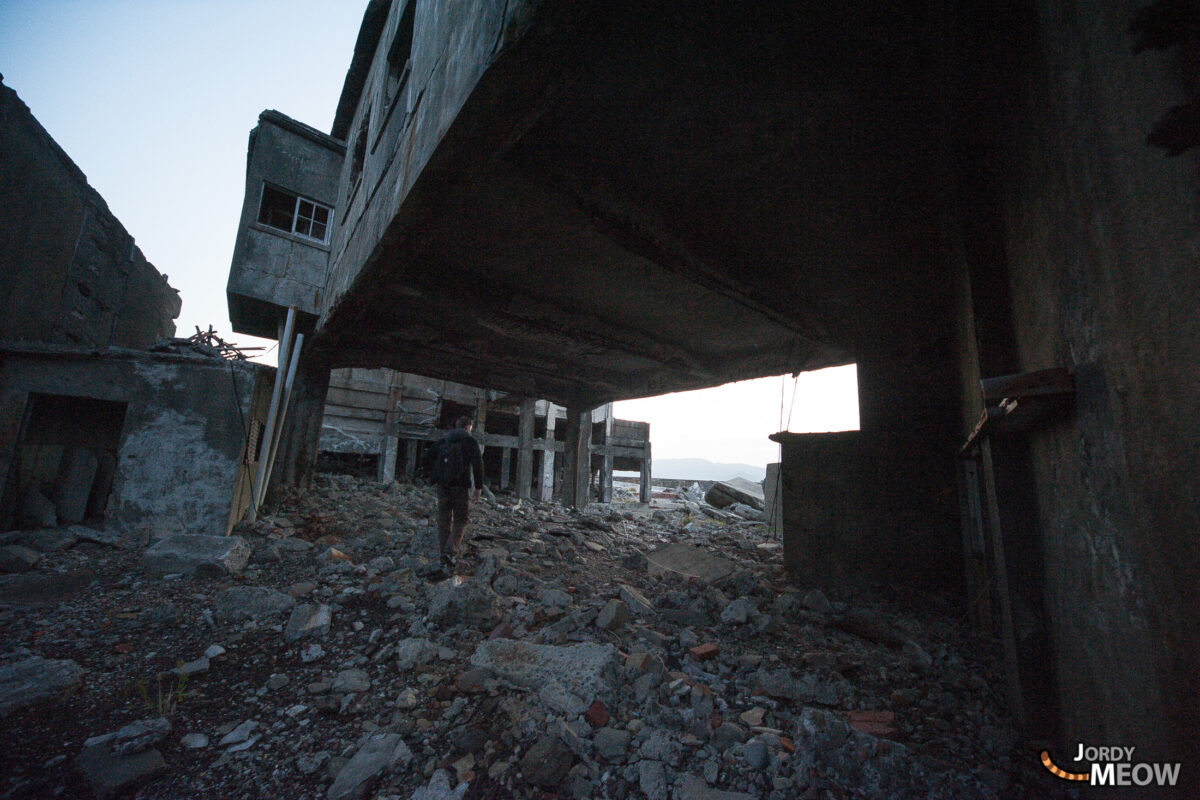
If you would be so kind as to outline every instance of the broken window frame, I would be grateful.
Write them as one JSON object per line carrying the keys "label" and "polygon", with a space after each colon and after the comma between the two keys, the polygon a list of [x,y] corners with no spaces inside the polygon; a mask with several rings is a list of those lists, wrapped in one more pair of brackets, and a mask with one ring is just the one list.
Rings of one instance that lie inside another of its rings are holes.
{"label": "broken window frame", "polygon": [[350,173],[348,185],[346,214],[349,214],[350,206],[362,181],[362,177],[365,170],[365,161],[368,138],[373,110],[373,105],[368,103],[361,117],[351,153]]}
{"label": "broken window frame", "polygon": [[[331,224],[333,219],[333,207],[264,181],[260,197],[260,208],[255,221],[260,225],[279,231],[285,232],[303,239],[323,244],[328,244]],[[285,214],[282,203],[270,208],[266,205],[269,191],[293,199],[288,228],[271,220],[269,215],[271,211]],[[324,228],[321,236],[313,235],[313,230],[320,225]],[[324,220],[317,219],[323,215]]]}
{"label": "broken window frame", "polygon": [[[409,0],[402,12],[386,56],[386,66],[382,84],[382,105],[384,112],[372,145],[372,153],[381,140],[389,124],[394,110],[403,103],[399,101],[407,95],[407,90],[412,71],[412,51],[414,39],[415,9],[418,0]],[[411,112],[411,108],[407,108],[406,112]]]}

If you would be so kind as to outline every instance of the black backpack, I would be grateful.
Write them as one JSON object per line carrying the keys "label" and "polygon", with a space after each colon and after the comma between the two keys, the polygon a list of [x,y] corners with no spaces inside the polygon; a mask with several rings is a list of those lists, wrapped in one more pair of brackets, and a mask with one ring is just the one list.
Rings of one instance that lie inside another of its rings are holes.
{"label": "black backpack", "polygon": [[432,483],[442,485],[454,485],[462,483],[468,466],[464,451],[464,441],[456,440],[447,441],[443,440],[437,447],[434,461],[430,473],[430,479]]}

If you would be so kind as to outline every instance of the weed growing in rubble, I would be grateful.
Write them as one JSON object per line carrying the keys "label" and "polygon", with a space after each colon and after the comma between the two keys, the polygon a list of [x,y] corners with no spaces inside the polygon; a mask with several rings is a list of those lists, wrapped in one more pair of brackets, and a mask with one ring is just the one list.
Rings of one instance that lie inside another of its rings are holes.
{"label": "weed growing in rubble", "polygon": [[[149,711],[163,717],[168,717],[172,715],[185,695],[188,675],[182,672],[183,661],[178,661],[173,684],[170,680],[171,673],[162,673],[155,677],[152,695],[147,679],[141,678],[134,681],[133,685],[135,690]],[[168,679],[165,686],[163,678]]]}

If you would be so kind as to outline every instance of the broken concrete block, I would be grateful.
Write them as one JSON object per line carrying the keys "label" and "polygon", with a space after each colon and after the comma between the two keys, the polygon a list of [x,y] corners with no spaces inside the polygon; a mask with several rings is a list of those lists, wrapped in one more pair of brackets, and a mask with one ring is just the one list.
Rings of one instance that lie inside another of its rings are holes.
{"label": "broken concrete block", "polygon": [[713,583],[731,574],[734,570],[734,564],[726,559],[712,555],[704,550],[681,542],[668,545],[647,555],[648,572],[653,576],[669,574],[685,577],[694,577],[706,583]]}
{"label": "broken concrete block", "polygon": [[735,478],[728,481],[715,482],[705,494],[705,501],[716,508],[725,508],[736,503],[741,503],[759,511],[764,510],[764,492],[759,484],[739,478]]}
{"label": "broken concrete block", "polygon": [[80,447],[69,447],[64,450],[55,483],[56,489],[55,503],[58,519],[64,522],[82,522],[86,515],[89,499],[99,466],[97,457],[91,450]]}
{"label": "broken concrete block", "polygon": [[115,753],[107,742],[85,748],[74,763],[87,780],[97,798],[103,800],[114,797],[128,788],[165,770],[167,766],[160,752],[156,748],[120,755]]}
{"label": "broken concrete block", "polygon": [[142,559],[143,566],[147,571],[158,574],[181,573],[192,575],[222,575],[240,572],[249,560],[251,549],[245,539],[235,536],[177,535],[165,537],[146,551]]}
{"label": "broken concrete block", "polygon": [[49,660],[34,656],[0,666],[0,717],[10,712],[39,702],[55,698],[71,691],[79,685],[84,672],[83,668],[73,660]]}
{"label": "broken concrete block", "polygon": [[256,586],[234,586],[228,588],[216,598],[213,608],[213,617],[223,620],[257,619],[277,615],[294,607],[295,601],[290,595],[268,587]]}
{"label": "broken concrete block", "polygon": [[538,689],[555,680],[573,694],[589,701],[615,687],[618,667],[617,649],[611,645],[587,643],[570,646],[536,645],[516,640],[499,639],[481,642],[470,659],[473,666],[488,667],[501,677],[517,685]]}
{"label": "broken concrete block", "polygon": [[743,792],[721,790],[709,787],[703,778],[692,774],[686,774],[678,791],[679,800],[753,800],[753,796]]}
{"label": "broken concrete block", "polygon": [[407,766],[414,756],[398,733],[377,733],[368,738],[351,759],[338,773],[327,794],[327,800],[345,800],[362,797],[372,779],[381,773],[399,766]]}
{"label": "broken concrete block", "polygon": [[618,630],[626,624],[629,618],[629,608],[622,600],[609,600],[601,610],[596,620],[597,627],[606,630]]}
{"label": "broken concrete block", "polygon": [[0,548],[0,573],[7,574],[25,572],[35,567],[40,560],[40,556],[35,550],[19,545],[8,545]]}
{"label": "broken concrete block", "polygon": [[634,587],[624,584],[619,584],[620,599],[624,601],[634,615],[643,617],[652,616],[654,612],[653,604],[639,591]]}

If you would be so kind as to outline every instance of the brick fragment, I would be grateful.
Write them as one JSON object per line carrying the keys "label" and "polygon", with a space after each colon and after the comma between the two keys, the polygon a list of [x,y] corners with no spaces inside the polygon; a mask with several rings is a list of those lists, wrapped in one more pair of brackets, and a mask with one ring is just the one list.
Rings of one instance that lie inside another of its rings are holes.
{"label": "brick fragment", "polygon": [[611,717],[610,713],[604,703],[595,699],[585,714],[585,719],[593,726],[599,728],[605,726],[609,721]]}
{"label": "brick fragment", "polygon": [[719,654],[720,650],[717,644],[709,642],[698,645],[690,648],[689,653],[693,660],[698,662],[710,660],[714,658]]}

